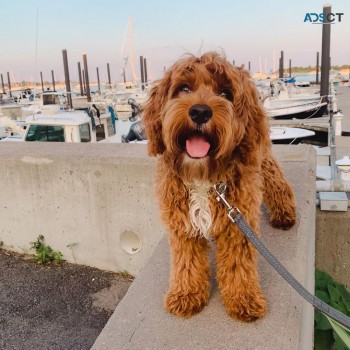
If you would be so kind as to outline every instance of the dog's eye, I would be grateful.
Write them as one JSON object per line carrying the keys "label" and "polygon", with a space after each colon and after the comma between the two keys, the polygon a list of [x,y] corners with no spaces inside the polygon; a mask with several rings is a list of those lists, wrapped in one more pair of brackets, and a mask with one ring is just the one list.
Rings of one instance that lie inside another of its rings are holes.
{"label": "dog's eye", "polygon": [[228,90],[224,90],[222,91],[218,94],[219,96],[224,98],[230,101],[233,101],[233,94]]}
{"label": "dog's eye", "polygon": [[186,93],[190,93],[191,91],[188,85],[183,85],[181,86],[180,86],[178,90],[179,92],[181,91]]}
{"label": "dog's eye", "polygon": [[173,94],[172,95],[173,97],[177,97],[179,94],[179,93],[183,92],[187,94],[191,93],[192,92],[190,88],[187,84],[183,84],[181,85],[180,85],[175,89]]}

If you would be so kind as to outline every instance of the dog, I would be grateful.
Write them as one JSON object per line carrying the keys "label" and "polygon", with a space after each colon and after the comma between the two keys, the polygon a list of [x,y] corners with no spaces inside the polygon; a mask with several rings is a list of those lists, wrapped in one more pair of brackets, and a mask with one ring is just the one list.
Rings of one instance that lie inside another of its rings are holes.
{"label": "dog", "polygon": [[210,241],[216,244],[216,277],[228,315],[235,319],[248,322],[262,318],[267,310],[266,300],[260,287],[257,266],[257,256],[255,248],[229,220],[225,207],[207,192],[220,180],[227,184],[226,198],[228,202],[239,208],[243,216],[255,232],[259,234],[260,205],[264,202],[269,211],[271,226],[283,229],[289,229],[296,222],[296,204],[293,192],[284,175],[280,166],[272,154],[267,117],[260,102],[255,85],[248,72],[231,64],[223,55],[216,52],[208,52],[199,57],[190,54],[176,62],[152,88],[143,112],[143,123],[148,141],[148,152],[150,156],[158,156],[156,185],[162,219],[168,229],[171,254],[170,286],[164,300],[165,310],[181,317],[189,317],[199,312],[207,305],[210,294],[210,263],[209,259]]}

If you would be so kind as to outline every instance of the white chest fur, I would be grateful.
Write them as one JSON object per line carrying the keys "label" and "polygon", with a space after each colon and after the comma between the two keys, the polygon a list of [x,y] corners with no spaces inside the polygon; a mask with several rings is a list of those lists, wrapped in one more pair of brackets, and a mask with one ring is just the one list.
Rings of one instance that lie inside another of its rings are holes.
{"label": "white chest fur", "polygon": [[208,196],[208,192],[211,186],[209,183],[195,182],[187,185],[189,189],[190,198],[189,211],[189,217],[191,221],[194,230],[193,235],[199,235],[209,240],[209,231],[212,225],[212,216],[210,208],[210,204]]}

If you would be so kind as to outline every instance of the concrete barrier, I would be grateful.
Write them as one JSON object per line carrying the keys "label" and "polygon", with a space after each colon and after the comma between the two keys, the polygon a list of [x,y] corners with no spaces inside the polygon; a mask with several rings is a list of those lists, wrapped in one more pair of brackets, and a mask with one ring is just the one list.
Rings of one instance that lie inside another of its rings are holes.
{"label": "concrete barrier", "polygon": [[[166,238],[164,238],[117,308],[91,350],[172,350],[177,349],[226,350],[230,349],[259,350],[269,350],[273,349],[286,350],[296,349],[309,350],[313,348],[313,308],[304,301],[261,257],[259,261],[262,288],[268,300],[268,312],[265,318],[254,323],[246,324],[233,320],[227,316],[217,288],[213,280],[213,289],[209,304],[201,313],[189,319],[181,319],[166,313],[163,308],[163,298],[167,289],[169,270],[169,253]],[[289,231],[280,231],[269,226],[266,210],[263,210],[261,225],[263,241],[288,270],[310,291],[314,291],[315,204],[315,178],[316,156],[315,151],[309,146],[297,145],[299,146],[274,146],[273,151],[282,162],[286,173],[295,191],[298,204],[298,223]]]}
{"label": "concrete barrier", "polygon": [[0,239],[4,244],[4,248],[23,253],[29,252],[30,245],[39,235],[43,235],[47,244],[63,253],[63,258],[71,262],[113,271],[126,271],[136,276],[152,254],[164,233],[159,221],[157,205],[154,199],[154,159],[147,157],[145,145],[99,144],[2,143],[0,145],[1,167],[0,196]]}
{"label": "concrete barrier", "polygon": [[316,267],[320,270],[325,271],[331,275],[333,279],[339,283],[344,284],[347,289],[350,290],[350,276],[349,272],[350,264],[350,256],[349,252],[350,246],[350,209],[346,212],[322,211],[317,207],[316,215],[317,219],[316,230],[317,234],[316,249]]}

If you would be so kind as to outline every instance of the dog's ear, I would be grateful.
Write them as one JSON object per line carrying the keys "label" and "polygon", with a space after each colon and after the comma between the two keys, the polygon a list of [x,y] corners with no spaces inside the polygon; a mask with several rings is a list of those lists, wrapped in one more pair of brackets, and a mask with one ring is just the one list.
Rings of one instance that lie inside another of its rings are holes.
{"label": "dog's ear", "polygon": [[155,84],[152,88],[150,92],[148,101],[146,103],[142,116],[144,126],[148,142],[148,154],[151,156],[155,156],[161,154],[165,151],[165,147],[162,136],[162,109],[166,101],[168,90],[169,90],[170,82],[169,74],[166,74],[166,76]]}
{"label": "dog's ear", "polygon": [[245,139],[249,141],[253,145],[254,144],[267,145],[270,141],[269,137],[268,118],[263,108],[262,103],[259,98],[259,95],[256,86],[254,82],[250,76],[249,72],[243,69],[238,69],[239,74],[241,82],[240,97],[241,102],[240,104],[241,114],[244,115],[247,123],[246,128],[246,135]]}

